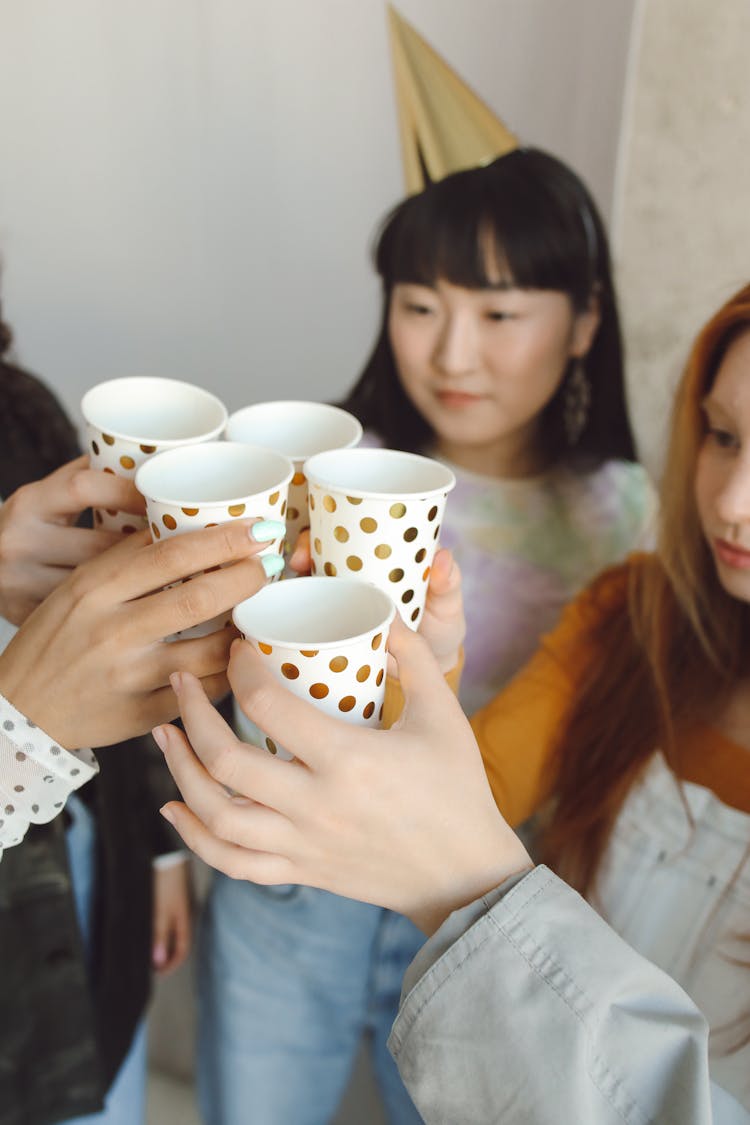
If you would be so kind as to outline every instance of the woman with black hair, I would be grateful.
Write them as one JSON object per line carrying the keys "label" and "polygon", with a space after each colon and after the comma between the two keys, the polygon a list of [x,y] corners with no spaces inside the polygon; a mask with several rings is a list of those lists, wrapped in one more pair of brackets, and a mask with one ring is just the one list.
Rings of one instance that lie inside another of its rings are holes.
{"label": "woman with black hair", "polygon": [[[374,255],[383,286],[383,316],[377,343],[360,379],[342,404],[366,426],[365,442],[421,452],[447,461],[458,478],[440,535],[459,565],[451,569],[449,552],[437,555],[431,581],[437,594],[462,577],[468,630],[460,701],[469,714],[492,698],[534,651],[541,635],[554,625],[563,606],[600,570],[648,540],[654,494],[637,458],[625,407],[622,348],[606,235],[594,202],[579,178],[560,161],[540,151],[521,148],[483,167],[456,173],[399,204],[384,223]],[[413,925],[395,913],[302,887],[257,887],[217,875],[209,896],[199,941],[201,1013],[198,1064],[203,1115],[208,1125],[292,1121],[297,1125],[322,1125],[334,1116],[363,1032],[372,1036],[376,1074],[392,1123],[419,1121],[385,1046],[397,1008],[403,975],[422,939]],[[437,628],[428,605],[421,632]]]}

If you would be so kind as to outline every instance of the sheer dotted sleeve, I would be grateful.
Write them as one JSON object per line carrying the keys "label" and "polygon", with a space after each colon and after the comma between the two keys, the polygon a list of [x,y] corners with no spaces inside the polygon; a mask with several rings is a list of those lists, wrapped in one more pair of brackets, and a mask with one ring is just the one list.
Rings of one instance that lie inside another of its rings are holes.
{"label": "sheer dotted sleeve", "polygon": [[0,857],[4,848],[20,843],[31,823],[46,823],[59,814],[71,792],[90,780],[99,770],[93,751],[88,749],[67,750],[57,744],[47,734],[19,712],[9,701],[0,695]]}

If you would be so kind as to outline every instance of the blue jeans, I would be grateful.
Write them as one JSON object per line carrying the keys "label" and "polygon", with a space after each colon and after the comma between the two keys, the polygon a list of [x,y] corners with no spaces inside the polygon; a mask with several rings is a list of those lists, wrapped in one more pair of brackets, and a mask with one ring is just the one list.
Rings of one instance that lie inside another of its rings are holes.
{"label": "blue jeans", "polygon": [[[122,1064],[107,1094],[104,1111],[65,1120],[61,1125],[142,1125],[145,1119],[146,1065],[146,1029],[145,1020],[138,1025],[128,1054]],[[85,947],[89,950],[91,930],[91,911],[96,874],[95,865],[96,831],[93,817],[84,803],[74,794],[68,799],[67,809],[72,818],[66,837],[77,915]]]}
{"label": "blue jeans", "polygon": [[375,1075],[392,1125],[417,1125],[422,1121],[403,1084],[385,1043],[397,1011],[403,975],[424,938],[409,920],[386,910],[305,887],[261,887],[216,874],[204,909],[198,947],[198,1091],[205,1125],[326,1125],[335,1114],[346,1086],[363,1032],[371,1035]]}

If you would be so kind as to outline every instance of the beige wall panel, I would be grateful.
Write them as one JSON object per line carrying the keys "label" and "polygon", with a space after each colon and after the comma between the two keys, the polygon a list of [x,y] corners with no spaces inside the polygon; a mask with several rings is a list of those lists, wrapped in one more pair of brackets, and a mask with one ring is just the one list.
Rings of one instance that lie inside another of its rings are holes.
{"label": "beige wall panel", "polygon": [[638,16],[619,171],[616,234],[619,285],[625,316],[632,411],[643,455],[655,473],[660,469],[674,385],[698,328],[720,303],[750,278],[750,70],[750,4],[745,0],[642,0]]}

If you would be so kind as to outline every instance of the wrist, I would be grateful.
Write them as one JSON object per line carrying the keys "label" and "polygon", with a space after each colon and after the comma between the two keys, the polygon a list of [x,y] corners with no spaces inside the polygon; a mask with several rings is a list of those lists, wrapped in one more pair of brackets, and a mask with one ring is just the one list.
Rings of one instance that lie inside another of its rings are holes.
{"label": "wrist", "polygon": [[509,879],[532,869],[534,864],[524,846],[511,830],[505,826],[505,832],[498,841],[496,848],[471,864],[458,867],[454,864],[447,865],[436,879],[431,891],[405,912],[418,928],[429,937],[437,931],[452,913],[467,906],[496,888]]}
{"label": "wrist", "polygon": [[21,697],[19,678],[17,672],[14,668],[14,661],[3,652],[0,656],[0,694],[22,713],[27,714]]}

